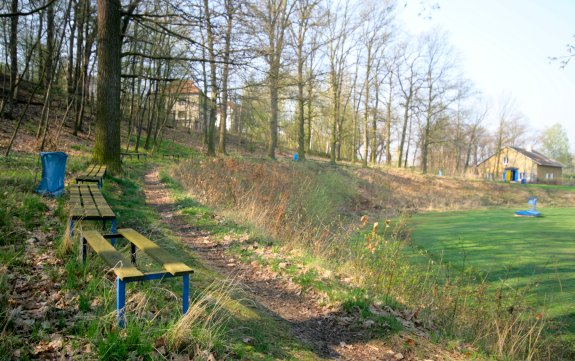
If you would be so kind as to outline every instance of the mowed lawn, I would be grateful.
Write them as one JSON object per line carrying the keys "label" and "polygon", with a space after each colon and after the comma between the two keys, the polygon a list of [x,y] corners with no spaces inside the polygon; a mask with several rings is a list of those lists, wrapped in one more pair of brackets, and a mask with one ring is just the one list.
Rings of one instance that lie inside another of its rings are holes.
{"label": "mowed lawn", "polygon": [[530,285],[534,295],[529,299],[536,305],[545,306],[547,315],[564,323],[571,333],[575,333],[575,208],[538,208],[544,217],[536,218],[514,217],[514,209],[498,209],[419,214],[413,217],[411,240],[419,248],[427,250],[435,259],[442,259],[458,269],[473,269],[486,277],[495,287],[502,286],[509,292]]}

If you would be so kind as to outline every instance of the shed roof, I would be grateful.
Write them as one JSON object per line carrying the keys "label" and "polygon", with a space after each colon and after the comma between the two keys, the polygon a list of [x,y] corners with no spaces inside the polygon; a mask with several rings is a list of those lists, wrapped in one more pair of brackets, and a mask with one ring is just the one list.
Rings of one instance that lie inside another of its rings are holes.
{"label": "shed roof", "polygon": [[531,159],[539,165],[546,166],[563,168],[564,165],[557,161],[544,155],[541,153],[534,150],[527,150],[522,148],[516,147],[509,147]]}
{"label": "shed roof", "polygon": [[[520,153],[529,158],[533,160],[537,165],[562,168],[565,166],[563,164],[553,159],[546,156],[541,153],[534,150],[527,150],[523,148],[515,147],[511,146],[507,146],[502,149],[508,148],[512,149],[519,153]],[[479,166],[486,162],[497,154],[497,152],[477,164]]]}

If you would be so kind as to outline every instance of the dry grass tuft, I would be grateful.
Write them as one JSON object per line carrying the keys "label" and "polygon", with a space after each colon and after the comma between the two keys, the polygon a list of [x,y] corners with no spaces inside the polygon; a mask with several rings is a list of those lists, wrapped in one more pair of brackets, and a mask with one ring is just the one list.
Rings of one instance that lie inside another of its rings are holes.
{"label": "dry grass tuft", "polygon": [[175,350],[179,350],[188,349],[196,353],[199,348],[204,352],[208,352],[212,351],[216,343],[224,338],[224,328],[230,318],[227,308],[232,301],[231,295],[235,287],[233,281],[215,281],[203,290],[191,304],[187,313],[176,323],[168,330],[166,338],[168,344]]}

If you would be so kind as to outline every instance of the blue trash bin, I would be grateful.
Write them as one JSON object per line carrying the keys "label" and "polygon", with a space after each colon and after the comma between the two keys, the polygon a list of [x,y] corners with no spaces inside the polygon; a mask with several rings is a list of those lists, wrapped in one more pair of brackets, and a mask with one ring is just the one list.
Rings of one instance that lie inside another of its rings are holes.
{"label": "blue trash bin", "polygon": [[36,190],[37,193],[57,197],[61,195],[64,191],[64,183],[67,157],[67,154],[60,152],[41,152],[40,155],[42,163],[42,178],[40,184]]}

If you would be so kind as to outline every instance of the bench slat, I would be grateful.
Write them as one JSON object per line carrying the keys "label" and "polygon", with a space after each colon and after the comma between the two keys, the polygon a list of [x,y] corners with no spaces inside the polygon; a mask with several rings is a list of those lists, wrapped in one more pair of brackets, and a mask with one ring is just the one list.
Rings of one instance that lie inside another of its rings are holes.
{"label": "bench slat", "polygon": [[116,275],[122,280],[144,277],[143,273],[135,267],[133,266],[98,232],[94,230],[83,232],[83,236],[91,247],[105,262],[110,267],[112,267]]}
{"label": "bench slat", "polygon": [[107,203],[100,190],[96,185],[84,185],[73,185],[70,189],[71,196],[70,199],[70,215],[74,218],[88,217],[93,218],[111,219],[115,218],[115,214],[111,208]]}
{"label": "bench slat", "polygon": [[133,244],[139,249],[143,251],[156,261],[162,265],[166,271],[173,275],[189,273],[194,272],[191,268],[168,253],[153,242],[131,228],[126,228],[124,229],[119,229],[118,232],[120,234]]}

